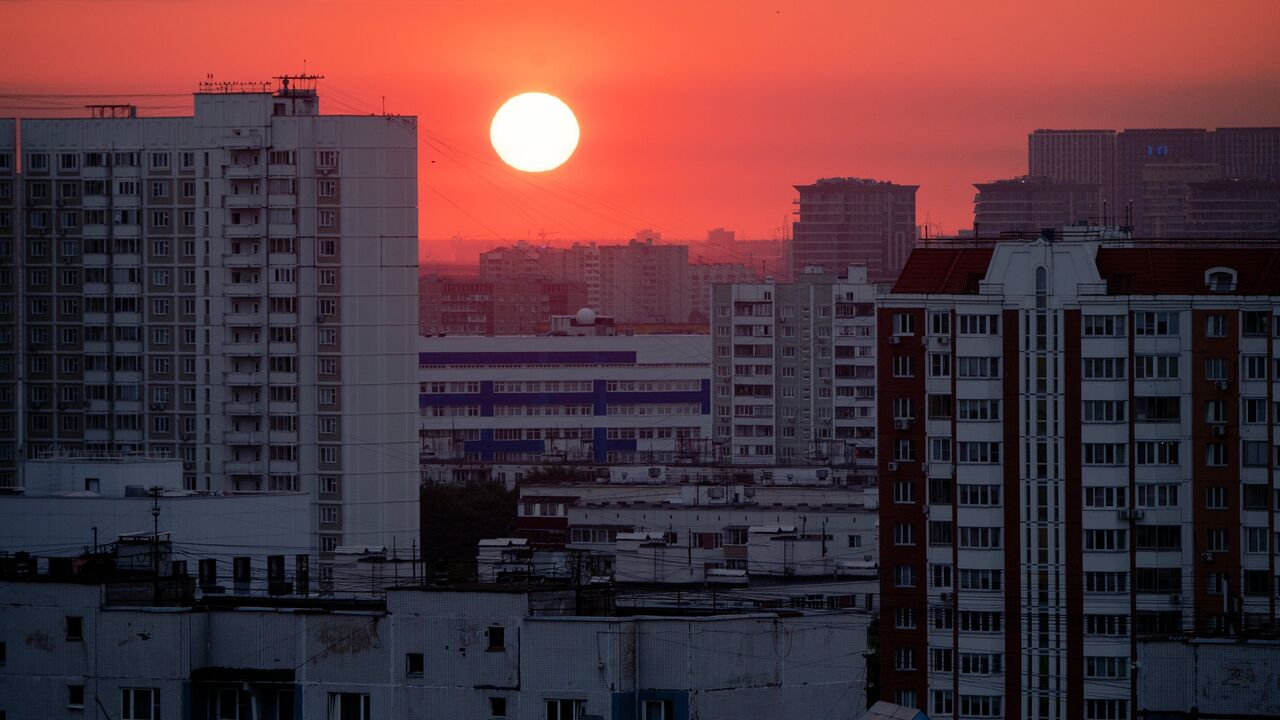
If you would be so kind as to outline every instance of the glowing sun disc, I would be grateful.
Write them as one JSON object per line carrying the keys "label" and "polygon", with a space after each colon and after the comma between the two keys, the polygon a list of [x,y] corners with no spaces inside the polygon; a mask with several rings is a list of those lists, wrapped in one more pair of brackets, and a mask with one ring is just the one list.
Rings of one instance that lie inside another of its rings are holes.
{"label": "glowing sun disc", "polygon": [[568,160],[575,150],[579,140],[579,125],[571,109],[557,97],[546,93],[532,92],[515,96],[505,102],[496,113],[490,127],[491,143],[502,160],[513,168],[528,172],[542,172],[554,169]]}

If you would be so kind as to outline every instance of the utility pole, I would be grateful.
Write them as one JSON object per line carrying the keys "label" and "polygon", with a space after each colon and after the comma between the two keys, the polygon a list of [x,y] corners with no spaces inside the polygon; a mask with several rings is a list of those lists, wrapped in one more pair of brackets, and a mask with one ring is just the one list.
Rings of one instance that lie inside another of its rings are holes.
{"label": "utility pole", "polygon": [[152,558],[153,580],[153,604],[159,605],[161,597],[160,578],[159,547],[158,521],[160,514],[159,500],[161,487],[154,485],[151,489],[153,500],[151,512],[153,519]]}

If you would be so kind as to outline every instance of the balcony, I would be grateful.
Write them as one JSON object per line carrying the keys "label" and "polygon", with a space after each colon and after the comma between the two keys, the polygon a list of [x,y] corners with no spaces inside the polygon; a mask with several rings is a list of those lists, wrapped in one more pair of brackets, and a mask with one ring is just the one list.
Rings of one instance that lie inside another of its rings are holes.
{"label": "balcony", "polygon": [[222,136],[220,143],[223,147],[233,150],[238,150],[257,149],[263,147],[263,135],[259,132],[251,131],[249,132],[233,132]]}
{"label": "balcony", "polygon": [[258,252],[248,252],[244,253],[223,253],[223,266],[235,268],[258,267],[263,266],[264,262],[263,255]]}
{"label": "balcony", "polygon": [[223,195],[223,207],[230,209],[252,208],[261,207],[263,204],[263,195],[255,193],[247,193],[243,194]]}
{"label": "balcony", "polygon": [[238,283],[230,283],[224,286],[223,290],[226,295],[230,297],[260,297],[263,293],[263,285],[259,282],[242,282]]}
{"label": "balcony", "polygon": [[263,233],[263,225],[258,221],[253,223],[229,224],[223,226],[223,236],[229,238],[254,238],[261,237]]}
{"label": "balcony", "polygon": [[225,413],[232,416],[260,416],[263,412],[263,404],[260,402],[238,402],[234,401],[225,403],[224,408]]}
{"label": "balcony", "polygon": [[264,349],[260,343],[256,342],[230,342],[222,345],[222,354],[229,356],[242,356],[256,357],[264,354]]}
{"label": "balcony", "polygon": [[259,165],[242,165],[236,164],[223,166],[223,177],[229,179],[249,179],[262,177],[263,173],[263,166]]}
{"label": "balcony", "polygon": [[228,445],[237,445],[241,446],[250,445],[257,445],[261,444],[262,435],[258,433],[239,431],[230,431],[224,433],[224,443]]}
{"label": "balcony", "polygon": [[254,371],[255,372],[228,372],[225,376],[225,384],[231,386],[261,386],[265,381],[265,377],[263,373]]}
{"label": "balcony", "polygon": [[236,327],[258,327],[262,325],[264,317],[261,312],[234,312],[223,315],[224,325]]}
{"label": "balcony", "polygon": [[249,461],[231,460],[224,462],[224,472],[237,475],[259,475],[265,470],[265,464],[260,461]]}

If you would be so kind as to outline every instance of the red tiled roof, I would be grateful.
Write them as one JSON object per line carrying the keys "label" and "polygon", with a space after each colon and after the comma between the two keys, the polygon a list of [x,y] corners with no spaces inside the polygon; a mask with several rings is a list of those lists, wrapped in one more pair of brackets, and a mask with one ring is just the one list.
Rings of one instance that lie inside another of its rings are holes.
{"label": "red tiled roof", "polygon": [[1206,248],[1100,248],[1097,253],[1096,264],[1101,276],[1107,283],[1108,295],[1136,294],[1143,295],[1173,294],[1178,295],[1214,294],[1206,287],[1205,272],[1211,268],[1224,267],[1234,269],[1237,275],[1236,289],[1226,294],[1245,295],[1280,295],[1280,241],[1273,247],[1243,248],[1238,247]]}
{"label": "red tiled roof", "polygon": [[918,247],[914,249],[893,287],[892,294],[978,294],[980,280],[985,277],[993,251],[993,247],[939,248]]}

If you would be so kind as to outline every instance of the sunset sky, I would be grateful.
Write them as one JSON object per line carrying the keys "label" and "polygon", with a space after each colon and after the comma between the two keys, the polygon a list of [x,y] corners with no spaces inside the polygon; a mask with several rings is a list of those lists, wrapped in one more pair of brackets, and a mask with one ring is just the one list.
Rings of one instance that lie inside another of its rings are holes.
{"label": "sunset sky", "polygon": [[[0,75],[0,116],[61,116],[79,101],[13,96],[26,93],[136,92],[141,115],[189,112],[189,93],[210,72],[219,80],[256,80],[306,69],[323,74],[322,109],[326,113],[379,112],[385,95],[387,111],[420,117],[422,255],[437,261],[473,260],[475,250],[547,232],[547,240],[623,238],[649,226],[671,239],[704,238],[708,228],[723,225],[751,238],[776,236],[792,210],[793,184],[832,174],[872,177],[919,185],[918,214],[948,232],[971,224],[972,182],[1026,173],[1026,134],[1035,128],[1280,125],[1280,2],[768,2],[517,2],[473,0],[430,2],[77,2],[0,0],[0,20],[7,29]],[[581,125],[581,145],[566,165],[543,175],[521,174],[502,165],[487,140],[491,116],[508,96],[535,90],[556,94],[572,107]]]}

